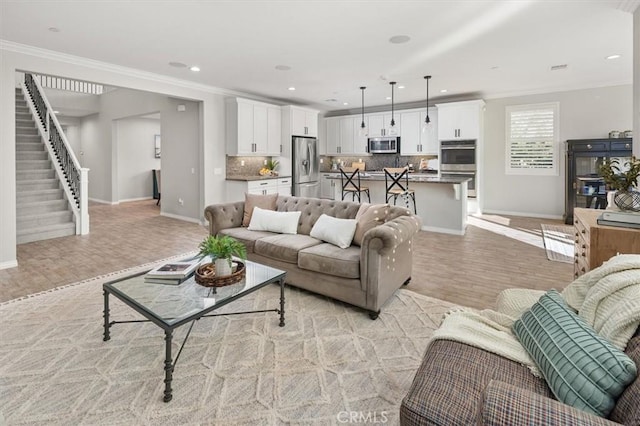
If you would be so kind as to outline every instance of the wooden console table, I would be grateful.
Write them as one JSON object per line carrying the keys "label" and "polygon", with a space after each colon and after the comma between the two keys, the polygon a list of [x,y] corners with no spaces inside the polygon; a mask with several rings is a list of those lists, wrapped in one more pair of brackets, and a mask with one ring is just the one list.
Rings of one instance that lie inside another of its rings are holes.
{"label": "wooden console table", "polygon": [[603,210],[579,208],[574,208],[575,251],[574,277],[577,277],[601,265],[616,254],[640,254],[640,229],[635,229],[598,225],[597,218],[602,214]]}

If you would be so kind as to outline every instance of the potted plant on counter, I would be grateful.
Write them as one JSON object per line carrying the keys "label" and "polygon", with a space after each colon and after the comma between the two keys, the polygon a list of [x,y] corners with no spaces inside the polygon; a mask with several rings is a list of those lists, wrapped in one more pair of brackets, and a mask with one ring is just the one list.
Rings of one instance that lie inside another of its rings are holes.
{"label": "potted plant on counter", "polygon": [[640,160],[633,156],[629,161],[625,161],[622,165],[619,159],[605,159],[599,169],[599,173],[610,190],[615,191],[614,198],[614,203],[622,210],[640,211],[640,192],[633,189],[638,185],[638,178],[640,175]]}
{"label": "potted plant on counter", "polygon": [[232,257],[236,256],[246,261],[246,248],[244,244],[229,236],[209,236],[200,243],[198,256],[202,258],[210,256],[215,266],[215,273],[218,277],[232,274]]}
{"label": "potted plant on counter", "polygon": [[279,164],[280,163],[276,160],[268,159],[264,167],[260,170],[259,174],[262,175],[267,175],[276,176],[279,174],[276,170]]}

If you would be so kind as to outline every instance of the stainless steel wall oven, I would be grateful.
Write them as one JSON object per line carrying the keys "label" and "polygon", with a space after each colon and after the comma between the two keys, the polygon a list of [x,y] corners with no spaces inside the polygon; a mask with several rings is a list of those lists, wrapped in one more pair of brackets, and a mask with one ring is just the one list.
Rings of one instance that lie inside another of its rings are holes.
{"label": "stainless steel wall oven", "polygon": [[468,177],[472,179],[468,184],[468,194],[471,198],[476,196],[476,173],[477,169],[476,162],[476,140],[456,140],[454,141],[441,141],[440,162],[441,176],[445,177],[449,176],[462,177]]}

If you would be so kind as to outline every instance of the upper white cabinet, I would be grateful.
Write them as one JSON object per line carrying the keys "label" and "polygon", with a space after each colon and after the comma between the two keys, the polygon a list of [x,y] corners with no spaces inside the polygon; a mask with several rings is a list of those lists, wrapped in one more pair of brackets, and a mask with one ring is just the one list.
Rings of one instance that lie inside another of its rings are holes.
{"label": "upper white cabinet", "polygon": [[318,137],[318,112],[301,108],[291,107],[292,121],[292,135],[300,136]]}
{"label": "upper white cabinet", "polygon": [[325,135],[326,143],[326,155],[335,155],[340,154],[340,117],[332,117],[326,119],[326,137]]}
{"label": "upper white cabinet", "polygon": [[402,126],[400,130],[401,138],[401,155],[438,155],[439,145],[437,135],[437,130],[438,126],[437,121],[438,113],[435,108],[429,108],[429,113],[430,121],[429,125],[425,126],[426,112],[424,109],[403,111],[400,114]]}
{"label": "upper white cabinet", "polygon": [[481,118],[484,101],[478,100],[476,101],[469,101],[441,104],[437,104],[438,110],[438,140],[444,140],[479,139],[481,130]]}
{"label": "upper white cabinet", "polygon": [[393,117],[395,122],[395,126],[391,128],[392,113],[385,113],[383,114],[372,114],[368,115],[369,127],[369,137],[392,136],[400,136],[401,121],[401,117],[399,113],[395,113]]}
{"label": "upper white cabinet", "polygon": [[231,156],[266,156],[279,155],[281,137],[280,133],[281,123],[280,107],[272,105],[239,98],[228,98],[226,102],[226,126],[227,154]]}
{"label": "upper white cabinet", "polygon": [[325,119],[326,133],[325,137],[326,141],[326,146],[325,155],[367,155],[367,136],[360,136],[360,131],[361,117],[350,116],[346,117],[342,117],[333,117]]}

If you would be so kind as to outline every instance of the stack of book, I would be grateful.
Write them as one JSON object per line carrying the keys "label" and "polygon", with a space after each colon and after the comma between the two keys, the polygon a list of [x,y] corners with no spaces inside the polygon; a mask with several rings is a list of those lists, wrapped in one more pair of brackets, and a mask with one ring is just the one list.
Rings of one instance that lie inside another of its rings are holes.
{"label": "stack of book", "polygon": [[183,282],[193,275],[193,274],[201,262],[197,259],[186,261],[178,261],[165,263],[148,272],[145,276],[145,282],[149,283],[173,285],[177,285]]}
{"label": "stack of book", "polygon": [[627,212],[619,211],[605,211],[598,217],[597,221],[598,225],[614,226],[640,229],[640,213]]}

